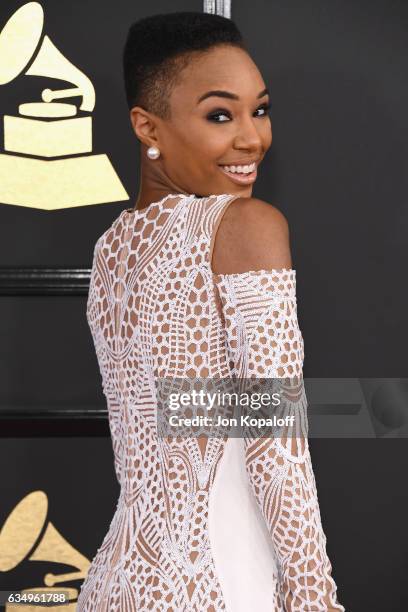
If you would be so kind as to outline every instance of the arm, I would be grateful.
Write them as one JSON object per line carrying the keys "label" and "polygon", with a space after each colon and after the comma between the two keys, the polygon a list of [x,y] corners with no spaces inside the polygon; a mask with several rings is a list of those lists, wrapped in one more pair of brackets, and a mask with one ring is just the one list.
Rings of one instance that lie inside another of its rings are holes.
{"label": "arm", "polygon": [[[294,415],[296,427],[293,432],[284,430],[274,437],[262,438],[251,432],[245,439],[246,469],[256,498],[267,524],[279,560],[284,601],[287,612],[345,610],[336,600],[336,586],[331,575],[331,566],[326,550],[326,539],[322,526],[315,480],[307,439],[307,402],[300,371],[303,348],[296,350],[293,345],[303,346],[299,332],[293,334],[291,344],[287,331],[276,331],[276,315],[280,313],[288,328],[295,333],[297,326],[295,297],[271,298],[271,304],[266,307],[263,324],[254,329],[248,349],[248,376],[259,352],[258,345],[269,347],[275,364],[280,361],[282,370],[286,370],[284,379],[276,370],[275,365],[270,367],[257,363],[259,374],[268,379],[275,378],[280,386],[281,402],[279,416]],[[292,378],[288,372],[289,363],[298,373]],[[293,350],[284,349],[290,343]],[[271,320],[270,326],[265,324],[265,320]],[[291,360],[290,351],[296,356]]]}
{"label": "arm", "polygon": [[[279,416],[292,415],[296,417],[294,434],[286,430],[273,437],[262,438],[252,430],[245,431],[244,440],[247,472],[255,497],[265,519],[278,558],[284,605],[287,612],[317,612],[345,611],[337,601],[335,584],[331,574],[331,566],[326,550],[326,539],[322,526],[316,487],[307,438],[307,402],[302,379],[303,357],[303,339],[298,325],[296,301],[295,271],[291,269],[287,224],[280,212],[264,203],[251,207],[251,216],[242,227],[248,227],[253,246],[241,237],[239,243],[246,258],[246,273],[244,261],[234,260],[239,272],[229,269],[227,274],[220,273],[215,276],[225,317],[227,340],[235,375],[246,380],[254,378],[273,379],[278,385],[282,401]],[[265,240],[257,243],[253,239],[257,234]]]}

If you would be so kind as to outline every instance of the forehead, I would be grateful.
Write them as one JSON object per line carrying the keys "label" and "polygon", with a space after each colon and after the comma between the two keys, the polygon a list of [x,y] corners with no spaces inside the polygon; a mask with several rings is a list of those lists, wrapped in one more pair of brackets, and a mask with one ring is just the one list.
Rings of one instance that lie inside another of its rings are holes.
{"label": "forehead", "polygon": [[181,73],[179,83],[173,90],[172,97],[175,104],[188,101],[196,104],[197,98],[207,91],[214,89],[221,89],[230,91],[242,97],[255,95],[265,86],[262,76],[253,60],[244,50],[228,45],[221,45],[204,52],[193,54],[192,60]]}

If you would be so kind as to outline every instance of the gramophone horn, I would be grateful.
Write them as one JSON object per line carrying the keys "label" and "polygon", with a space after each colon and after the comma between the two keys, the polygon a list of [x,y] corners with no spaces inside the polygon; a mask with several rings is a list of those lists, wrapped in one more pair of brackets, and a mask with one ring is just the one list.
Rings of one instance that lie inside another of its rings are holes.
{"label": "gramophone horn", "polygon": [[35,2],[29,2],[18,9],[10,18],[0,33],[0,85],[7,84],[19,75],[27,65],[33,56],[39,43],[43,29],[44,17],[43,9],[39,3]]}
{"label": "gramophone horn", "polygon": [[15,507],[6,520],[0,532],[0,572],[6,572],[15,568],[27,555],[36,543],[44,527],[48,510],[48,500],[46,494],[42,491],[34,491],[23,498]]}
{"label": "gramophone horn", "polygon": [[89,78],[73,64],[60,52],[47,35],[45,35],[41,46],[35,59],[25,73],[26,75],[39,76],[45,76],[66,81],[75,84],[76,88],[55,91],[53,96],[52,90],[47,89],[42,92],[42,99],[48,102],[56,98],[62,98],[80,96],[82,97],[81,110],[90,112],[94,109],[95,103],[95,90]]}
{"label": "gramophone horn", "polygon": [[[41,45],[39,45],[43,30],[44,20],[44,14],[41,5],[36,2],[29,2],[16,11],[7,22],[0,34],[0,85],[8,83],[24,71],[26,75],[49,77],[69,82],[77,87],[53,91],[46,88],[42,93],[42,97],[45,102],[50,102],[55,99],[79,96],[82,97],[81,110],[91,112],[95,105],[95,91],[90,79],[60,52],[46,34],[43,39]],[[29,63],[33,57],[35,58],[29,66]]]}
{"label": "gramophone horn", "polygon": [[39,561],[59,563],[69,565],[77,569],[71,572],[58,574],[48,573],[45,577],[45,584],[49,586],[66,581],[80,579],[85,576],[90,564],[89,560],[70,544],[65,539],[49,521],[44,532],[44,527],[48,511],[48,500],[46,494],[42,491],[33,491],[20,501],[7,518],[0,532],[0,572],[7,572],[13,569],[28,556],[29,561]]}

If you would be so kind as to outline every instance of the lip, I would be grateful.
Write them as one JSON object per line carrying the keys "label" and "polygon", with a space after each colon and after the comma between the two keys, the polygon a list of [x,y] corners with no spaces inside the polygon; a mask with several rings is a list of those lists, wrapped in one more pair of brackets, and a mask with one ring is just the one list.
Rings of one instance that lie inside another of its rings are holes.
{"label": "lip", "polygon": [[256,159],[247,160],[249,159],[238,161],[236,161],[228,163],[219,164],[219,165],[226,166],[230,166],[249,165],[253,163],[254,163],[257,165],[259,164],[260,160],[259,158],[254,158]]}
{"label": "lip", "polygon": [[[237,175],[237,173],[233,173],[226,171],[220,164],[219,166],[220,170],[229,178],[236,184],[251,184],[256,180],[257,176],[257,164],[254,171],[244,176],[242,175]],[[224,164],[227,165],[250,165],[248,164]]]}

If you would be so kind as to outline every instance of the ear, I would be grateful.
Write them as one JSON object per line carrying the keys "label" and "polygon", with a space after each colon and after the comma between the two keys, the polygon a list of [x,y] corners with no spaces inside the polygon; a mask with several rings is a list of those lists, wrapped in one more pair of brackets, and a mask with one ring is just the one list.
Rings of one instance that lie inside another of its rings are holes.
{"label": "ear", "polygon": [[136,136],[139,140],[147,146],[157,145],[156,130],[156,125],[152,115],[139,106],[135,106],[130,111],[130,120]]}

